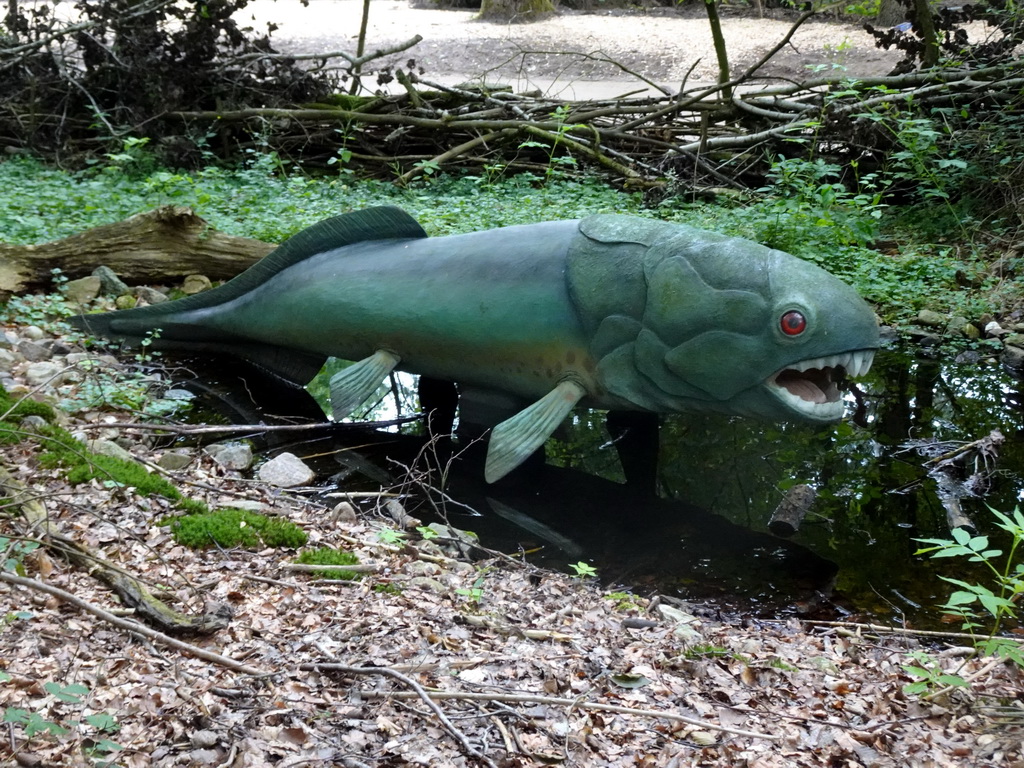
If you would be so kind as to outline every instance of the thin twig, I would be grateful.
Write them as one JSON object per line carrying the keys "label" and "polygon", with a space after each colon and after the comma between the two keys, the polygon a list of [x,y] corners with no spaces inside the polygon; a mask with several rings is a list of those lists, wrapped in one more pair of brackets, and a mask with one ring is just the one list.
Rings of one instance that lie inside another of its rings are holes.
{"label": "thin twig", "polygon": [[0,581],[51,595],[71,604],[88,613],[123,630],[143,637],[158,644],[188,653],[194,656],[246,675],[263,676],[267,672],[169,636],[131,620],[121,618],[63,589],[35,580],[8,573],[0,573]]}
{"label": "thin twig", "polygon": [[498,768],[494,762],[470,744],[468,738],[455,726],[428,692],[412,679],[401,673],[385,667],[356,667],[335,663],[309,663],[300,665],[300,670],[330,671],[363,676],[385,676],[396,680],[410,689],[408,698],[418,698],[427,705],[449,733],[453,736],[462,747],[465,753],[479,760],[491,768]]}
{"label": "thin twig", "polygon": [[[729,733],[740,736],[776,741],[781,738],[777,735],[745,730],[711,723],[697,718],[670,712],[642,709],[573,699],[530,694],[474,693],[430,690],[427,695],[438,700],[488,701],[510,703],[532,703],[629,715],[641,717],[665,719],[689,724],[705,729]],[[370,691],[360,691],[360,695],[365,698],[392,698],[407,699],[413,696],[402,692]],[[329,670],[334,665],[326,664],[318,665],[301,665],[301,668],[311,667]]]}
{"label": "thin twig", "polygon": [[322,422],[299,424],[268,425],[264,424],[236,425],[196,425],[170,424],[150,424],[139,422],[108,422],[76,425],[76,429],[86,430],[101,429],[130,429],[163,432],[179,435],[230,434],[260,432],[345,431],[355,429],[365,430],[386,428],[405,424],[421,420],[423,416],[418,415],[390,420],[369,422]]}

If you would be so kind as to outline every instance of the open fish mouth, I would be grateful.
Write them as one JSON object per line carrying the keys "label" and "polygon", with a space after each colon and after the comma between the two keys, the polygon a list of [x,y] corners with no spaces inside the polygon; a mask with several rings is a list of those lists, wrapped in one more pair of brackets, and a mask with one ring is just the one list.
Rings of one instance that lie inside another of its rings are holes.
{"label": "open fish mouth", "polygon": [[767,380],[766,387],[782,402],[805,417],[817,421],[834,421],[842,418],[844,410],[839,384],[846,378],[855,378],[866,374],[871,368],[875,350],[869,349],[800,361],[777,372]]}

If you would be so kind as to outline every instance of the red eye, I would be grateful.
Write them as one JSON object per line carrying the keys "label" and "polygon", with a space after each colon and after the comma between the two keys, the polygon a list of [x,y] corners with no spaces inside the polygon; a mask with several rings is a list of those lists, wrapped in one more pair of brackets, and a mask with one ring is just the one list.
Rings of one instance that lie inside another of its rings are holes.
{"label": "red eye", "polygon": [[802,334],[808,325],[805,317],[800,311],[792,310],[785,313],[781,318],[780,324],[782,332],[790,336],[796,336]]}

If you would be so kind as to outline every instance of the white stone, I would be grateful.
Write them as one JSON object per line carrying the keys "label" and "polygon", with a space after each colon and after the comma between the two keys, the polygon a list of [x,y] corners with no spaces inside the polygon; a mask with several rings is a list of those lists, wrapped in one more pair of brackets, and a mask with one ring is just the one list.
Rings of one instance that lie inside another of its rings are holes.
{"label": "white stone", "polygon": [[277,487],[286,488],[307,485],[314,479],[315,473],[298,458],[293,454],[285,452],[279,455],[261,466],[258,472],[258,476],[261,481]]}

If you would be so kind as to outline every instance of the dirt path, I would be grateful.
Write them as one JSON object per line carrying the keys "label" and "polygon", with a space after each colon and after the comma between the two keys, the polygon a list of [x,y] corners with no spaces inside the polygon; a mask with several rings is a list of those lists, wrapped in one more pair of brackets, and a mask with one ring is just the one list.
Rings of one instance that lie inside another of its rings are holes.
{"label": "dirt path", "polygon": [[[564,11],[551,18],[530,24],[504,24],[477,20],[475,12],[413,9],[405,0],[378,0],[371,7],[367,50],[382,48],[420,34],[425,40],[395,61],[414,59],[427,78],[448,83],[477,79],[511,84],[519,90],[538,88],[550,94],[575,99],[612,96],[637,88],[638,80],[614,65],[596,59],[612,59],[631,70],[674,89],[687,77],[690,84],[714,81],[717,70],[706,17],[691,11],[610,12],[586,14]],[[271,20],[280,26],[275,35],[278,45],[287,51],[355,51],[363,0],[314,0],[305,8],[293,0],[255,0],[244,13],[246,22],[253,18],[259,27]],[[887,73],[898,56],[874,48],[872,39],[859,26],[822,21],[807,23],[764,72],[775,77],[806,78],[810,66],[841,67],[853,77]],[[790,30],[790,19],[725,17],[725,35],[735,69],[754,62]]]}

